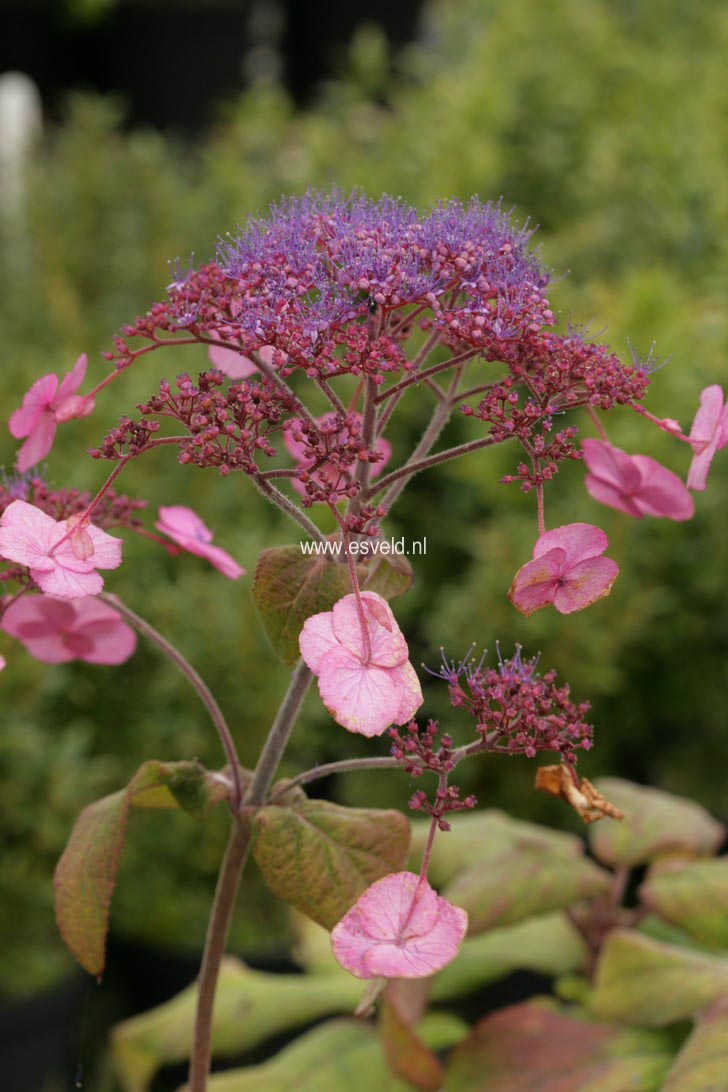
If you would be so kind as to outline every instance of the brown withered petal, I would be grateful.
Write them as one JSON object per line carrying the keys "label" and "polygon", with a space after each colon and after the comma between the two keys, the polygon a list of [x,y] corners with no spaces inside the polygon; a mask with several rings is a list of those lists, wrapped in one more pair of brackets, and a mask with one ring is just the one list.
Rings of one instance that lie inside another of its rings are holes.
{"label": "brown withered petal", "polygon": [[535,788],[564,799],[576,810],[586,824],[607,817],[619,820],[624,819],[624,813],[611,803],[585,778],[581,779],[578,786],[575,784],[569,768],[564,764],[539,767],[536,773]]}

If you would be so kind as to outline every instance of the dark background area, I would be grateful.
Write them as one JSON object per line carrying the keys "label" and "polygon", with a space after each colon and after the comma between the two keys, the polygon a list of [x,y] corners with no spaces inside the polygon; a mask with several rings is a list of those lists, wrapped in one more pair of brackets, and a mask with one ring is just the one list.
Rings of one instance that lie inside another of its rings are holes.
{"label": "dark background area", "polygon": [[122,95],[128,106],[127,122],[131,125],[147,124],[192,133],[210,123],[218,103],[236,94],[259,69],[273,64],[297,104],[306,103],[321,80],[337,71],[353,32],[363,22],[380,25],[395,50],[414,36],[422,0],[371,0],[367,3],[290,0],[275,5],[247,0],[214,0],[201,5],[190,0],[148,0],[140,3],[122,2],[84,16],[59,3],[4,0],[0,6],[0,71],[19,68],[39,85],[46,110],[56,118],[68,88]]}

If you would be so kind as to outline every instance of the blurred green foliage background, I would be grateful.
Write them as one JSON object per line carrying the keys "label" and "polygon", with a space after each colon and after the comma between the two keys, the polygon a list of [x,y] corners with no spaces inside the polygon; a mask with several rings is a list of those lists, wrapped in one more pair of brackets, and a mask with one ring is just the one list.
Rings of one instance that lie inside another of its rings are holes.
{"label": "blurred green foliage background", "polygon": [[[216,235],[283,194],[332,185],[396,194],[424,207],[440,196],[499,198],[538,224],[543,258],[557,276],[551,302],[565,321],[591,322],[618,351],[650,349],[671,361],[656,373],[647,408],[689,426],[702,386],[726,380],[726,178],[728,10],[717,0],[554,0],[443,0],[430,6],[421,40],[395,59],[376,28],[359,30],[339,79],[322,86],[316,105],[297,112],[281,87],[266,82],[221,107],[216,124],[198,141],[125,128],[122,104],[74,95],[62,124],[49,129],[29,164],[25,206],[1,225],[0,290],[3,419],[7,418],[32,380],[48,371],[64,372],[84,350],[100,378],[113,331],[164,294],[168,259],[194,251],[199,261],[211,256]],[[416,662],[436,663],[441,645],[456,658],[472,643],[492,649],[519,641],[592,702],[597,744],[581,765],[584,774],[613,773],[689,795],[724,814],[728,632],[728,557],[723,544],[728,460],[718,458],[692,523],[635,522],[590,500],[578,463],[565,468],[547,492],[547,520],[552,526],[578,519],[603,526],[622,572],[610,598],[570,618],[546,610],[524,621],[505,599],[514,571],[529,557],[536,530],[532,499],[497,483],[513,464],[506,449],[444,467],[417,478],[390,520],[393,535],[427,539],[427,557],[415,558],[416,586],[395,608]],[[0,992],[26,992],[51,980],[64,962],[51,911],[51,873],[74,818],[84,803],[123,784],[145,757],[191,758],[222,766],[218,745],[194,696],[153,650],[143,647],[123,668],[43,667],[3,637],[0,827],[7,848],[0,883],[0,942],[10,955],[0,975]],[[214,690],[233,727],[243,761],[252,764],[286,683],[287,672],[270,651],[255,614],[250,587],[260,549],[300,538],[243,478],[216,479],[159,454],[127,470],[122,488],[158,504],[190,504],[215,529],[216,540],[248,568],[248,576],[232,585],[195,557],[172,559],[145,540],[127,540],[124,565],[108,585],[177,642]],[[199,948],[224,838],[224,815],[199,825],[182,815],[135,816],[111,918],[115,933],[161,946]],[[62,429],[46,475],[53,484],[94,488],[105,468],[82,455],[114,421],[154,389],[160,378],[206,365],[202,351],[181,350],[173,357],[157,353],[112,387],[92,418]],[[463,776],[484,804],[506,806],[522,817],[569,824],[560,804],[532,793],[533,763],[516,759],[473,764]],[[387,751],[334,726],[313,692],[285,760],[285,774],[336,757]],[[233,939],[242,951],[271,952],[285,939],[285,918],[252,873]],[[626,410],[607,419],[611,441],[686,473],[690,452]],[[403,807],[410,790],[406,779],[362,776],[326,786],[342,802]],[[403,405],[392,434],[396,457],[404,457],[428,418],[428,394],[416,390]],[[443,687],[426,677],[424,715],[439,716],[458,741],[470,724],[449,709]],[[467,439],[474,424],[455,421],[444,440]],[[15,451],[7,434],[0,453],[9,468]]]}

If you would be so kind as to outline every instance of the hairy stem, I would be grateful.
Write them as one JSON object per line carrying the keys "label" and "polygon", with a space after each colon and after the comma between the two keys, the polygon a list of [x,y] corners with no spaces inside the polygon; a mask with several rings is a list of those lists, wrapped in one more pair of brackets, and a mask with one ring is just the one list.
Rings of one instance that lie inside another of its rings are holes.
{"label": "hairy stem", "polygon": [[251,478],[261,493],[272,503],[297,523],[313,540],[321,543],[325,542],[325,538],[316,526],[297,506],[266,479],[259,475],[250,474]]}
{"label": "hairy stem", "polygon": [[[492,445],[496,443],[491,436],[458,445],[421,460],[415,461],[410,460],[400,468],[388,475],[375,485],[377,492],[404,478],[408,481],[418,472]],[[381,502],[387,507],[392,506],[386,504],[386,498]]]}
{"label": "hairy stem", "polygon": [[[204,953],[199,976],[194,1038],[189,1071],[189,1092],[205,1092],[210,1069],[212,1025],[216,989],[240,883],[251,846],[251,828],[241,815],[235,815],[226,851],[220,870],[207,933]],[[294,725],[312,676],[302,660],[293,671],[288,689],[270,730],[260,755],[251,781],[243,799],[243,808],[255,808],[264,803]]]}
{"label": "hairy stem", "polygon": [[233,783],[233,797],[231,801],[231,807],[236,815],[241,805],[243,797],[240,773],[240,763],[231,731],[213,695],[198,673],[175,646],[174,646],[149,623],[124,604],[118,596],[109,593],[101,592],[98,597],[107,603],[121,615],[143,636],[153,643],[175,666],[194,688],[208,712],[217,731],[230,766]]}

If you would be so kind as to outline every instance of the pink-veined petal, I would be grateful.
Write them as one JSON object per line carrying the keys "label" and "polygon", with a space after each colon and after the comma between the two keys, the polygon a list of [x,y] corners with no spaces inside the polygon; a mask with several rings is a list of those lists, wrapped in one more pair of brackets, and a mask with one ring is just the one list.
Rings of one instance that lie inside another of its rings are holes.
{"label": "pink-veined petal", "polygon": [[12,561],[41,570],[52,570],[56,563],[48,556],[57,526],[56,522],[38,508],[22,500],[16,500],[9,505],[0,519],[0,556]]}
{"label": "pink-veined petal", "polygon": [[534,547],[533,558],[537,558],[556,547],[565,551],[564,567],[568,569],[572,565],[588,558],[602,554],[608,545],[608,537],[599,527],[583,523],[577,522],[562,526],[546,532],[539,537]]}
{"label": "pink-veined petal", "polygon": [[333,629],[333,611],[319,613],[308,618],[304,624],[299,637],[299,646],[303,659],[311,671],[315,674],[319,673],[324,657],[334,649],[340,647]]}
{"label": "pink-veined petal", "polygon": [[389,875],[370,886],[332,931],[332,948],[337,961],[349,972],[360,978],[413,978],[429,976],[449,963],[455,956],[467,930],[467,914],[436,894],[427,882],[412,873],[404,872]]}
{"label": "pink-veined petal", "polygon": [[405,663],[390,669],[390,675],[398,687],[401,695],[399,708],[397,717],[393,723],[400,725],[406,724],[412,719],[424,700],[419,679],[415,670],[410,662],[406,661]]}
{"label": "pink-veined petal", "polygon": [[[386,600],[375,592],[363,592],[361,598],[371,649],[372,662],[383,667],[393,667],[406,661],[408,654],[407,643]],[[340,643],[363,659],[366,651],[361,619],[357,606],[357,599],[353,593],[338,601],[333,608],[333,630]]]}
{"label": "pink-veined petal", "polygon": [[98,595],[103,588],[104,582],[101,576],[95,571],[87,572],[75,572],[62,568],[55,568],[50,571],[40,571],[30,568],[30,575],[42,591],[48,594],[71,599],[82,598],[88,595]]}
{"label": "pink-veined petal", "polygon": [[604,596],[608,595],[620,569],[615,562],[608,558],[599,557],[586,559],[571,568],[563,584],[557,585],[554,593],[553,602],[556,610],[563,614],[570,614],[585,608]]}
{"label": "pink-veined petal", "polygon": [[346,648],[339,646],[326,655],[320,665],[318,681],[320,695],[324,704],[338,724],[352,732],[370,737],[381,735],[398,718],[402,694],[397,680],[388,669],[372,665],[364,666],[355,654]]}

